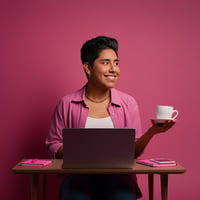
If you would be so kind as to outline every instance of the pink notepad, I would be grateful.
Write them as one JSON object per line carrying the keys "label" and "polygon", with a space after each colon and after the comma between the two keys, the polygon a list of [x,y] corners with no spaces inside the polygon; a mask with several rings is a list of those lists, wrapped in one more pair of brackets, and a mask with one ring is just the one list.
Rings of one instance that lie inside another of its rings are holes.
{"label": "pink notepad", "polygon": [[138,163],[154,167],[172,167],[177,165],[177,163],[175,161],[171,162],[159,163],[155,161],[152,160],[154,159],[140,159],[136,161]]}
{"label": "pink notepad", "polygon": [[171,159],[163,158],[153,158],[149,160],[160,164],[165,164],[176,163],[176,161]]}
{"label": "pink notepad", "polygon": [[47,160],[37,159],[28,159],[22,162],[21,163],[22,166],[33,166],[44,167],[49,165],[53,162],[51,160]]}

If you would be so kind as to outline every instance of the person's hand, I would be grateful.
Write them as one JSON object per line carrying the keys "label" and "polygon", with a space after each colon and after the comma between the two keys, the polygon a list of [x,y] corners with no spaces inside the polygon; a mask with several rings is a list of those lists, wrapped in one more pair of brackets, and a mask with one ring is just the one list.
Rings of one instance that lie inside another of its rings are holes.
{"label": "person's hand", "polygon": [[56,153],[56,159],[63,159],[63,146],[61,146]]}
{"label": "person's hand", "polygon": [[155,134],[156,134],[160,133],[165,132],[174,126],[175,122],[174,120],[168,120],[165,122],[161,124],[162,123],[157,123],[153,120],[151,120],[152,124],[152,127],[149,129]]}

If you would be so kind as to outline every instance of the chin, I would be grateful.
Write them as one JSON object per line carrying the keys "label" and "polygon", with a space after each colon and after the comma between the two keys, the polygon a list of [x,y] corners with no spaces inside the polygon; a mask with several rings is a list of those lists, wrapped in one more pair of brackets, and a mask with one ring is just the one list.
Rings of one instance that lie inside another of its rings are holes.
{"label": "chin", "polygon": [[109,88],[114,88],[115,86],[115,84],[107,84],[106,87]]}

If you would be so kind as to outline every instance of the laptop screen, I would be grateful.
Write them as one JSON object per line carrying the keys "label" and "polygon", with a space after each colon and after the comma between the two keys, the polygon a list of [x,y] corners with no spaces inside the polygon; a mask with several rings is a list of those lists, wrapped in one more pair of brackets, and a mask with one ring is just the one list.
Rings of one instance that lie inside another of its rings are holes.
{"label": "laptop screen", "polygon": [[66,168],[132,168],[134,161],[135,136],[135,129],[129,129],[123,128],[119,129],[111,128],[74,128],[70,129],[63,129],[63,140],[64,154],[63,167]]}

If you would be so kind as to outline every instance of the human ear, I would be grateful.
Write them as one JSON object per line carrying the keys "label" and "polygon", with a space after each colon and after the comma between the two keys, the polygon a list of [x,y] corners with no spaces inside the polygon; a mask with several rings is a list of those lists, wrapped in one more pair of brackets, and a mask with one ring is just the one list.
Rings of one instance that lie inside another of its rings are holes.
{"label": "human ear", "polygon": [[87,62],[85,63],[84,63],[83,67],[86,74],[89,79],[91,72],[91,67],[89,63]]}

